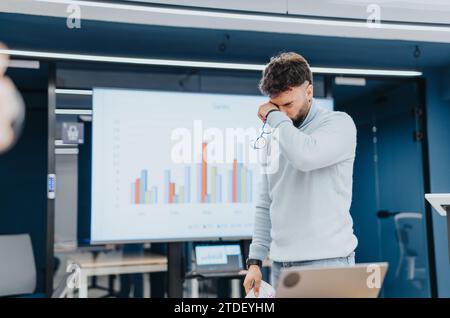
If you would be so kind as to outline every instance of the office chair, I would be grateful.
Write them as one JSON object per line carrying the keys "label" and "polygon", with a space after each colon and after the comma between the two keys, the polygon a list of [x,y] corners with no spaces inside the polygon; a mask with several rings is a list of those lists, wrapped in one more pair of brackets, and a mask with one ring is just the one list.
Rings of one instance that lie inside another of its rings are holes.
{"label": "office chair", "polygon": [[[36,268],[33,250],[30,236],[27,234],[20,234],[16,235],[0,235],[0,297],[14,297],[37,298],[42,298],[47,297],[46,294],[35,292],[36,286]],[[51,295],[52,298],[64,298],[67,292],[67,279],[74,273],[70,272],[64,275],[56,288]]]}
{"label": "office chair", "polygon": [[396,271],[396,277],[399,277],[403,265],[406,260],[406,276],[408,281],[419,281],[424,278],[426,271],[425,264],[420,260],[424,258],[423,252],[426,250],[422,241],[423,236],[420,234],[423,229],[423,217],[421,213],[413,212],[402,212],[395,215],[394,218],[397,240],[398,240],[400,255],[398,265]]}

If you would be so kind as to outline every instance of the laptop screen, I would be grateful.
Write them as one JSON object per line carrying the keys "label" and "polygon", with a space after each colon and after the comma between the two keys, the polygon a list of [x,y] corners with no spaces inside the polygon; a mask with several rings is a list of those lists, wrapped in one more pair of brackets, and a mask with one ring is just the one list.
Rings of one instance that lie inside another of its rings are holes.
{"label": "laptop screen", "polygon": [[196,269],[198,273],[215,272],[238,272],[243,269],[241,248],[239,244],[231,244],[229,245],[199,245],[195,247],[196,263]]}

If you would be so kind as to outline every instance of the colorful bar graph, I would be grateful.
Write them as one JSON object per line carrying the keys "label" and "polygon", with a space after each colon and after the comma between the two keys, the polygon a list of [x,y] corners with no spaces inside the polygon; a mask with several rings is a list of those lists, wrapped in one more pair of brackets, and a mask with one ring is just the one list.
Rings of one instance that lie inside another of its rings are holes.
{"label": "colorful bar graph", "polygon": [[[201,162],[191,166],[179,167],[183,170],[172,172],[171,168],[164,170],[161,196],[163,195],[161,202],[166,204],[197,203],[252,203],[253,181],[253,175],[251,170],[244,164],[243,155],[243,148],[241,144],[237,145],[233,161],[223,173],[219,173],[219,168],[223,170],[223,167],[213,166],[208,166],[207,157],[207,142],[202,142],[202,157]],[[145,169],[141,169],[138,174],[140,176],[131,183],[130,194],[130,202],[133,204],[156,204],[159,202],[158,197],[160,191],[155,184],[158,180],[152,180],[154,173],[150,173]],[[191,178],[195,178],[196,181],[191,182]],[[180,174],[175,172],[183,172]]]}
{"label": "colorful bar graph", "polygon": [[[156,186],[150,188],[148,184],[148,170],[141,170],[140,177],[131,183],[131,204],[156,204],[158,201],[158,190]],[[169,175],[165,177],[171,178],[170,177],[170,171],[167,171]]]}
{"label": "colorful bar graph", "polygon": [[[169,170],[165,170],[164,177],[164,186],[165,190],[164,203],[189,203],[191,195],[191,172],[190,167],[184,167],[184,185],[177,183],[172,180],[171,171]],[[154,192],[154,198],[155,204],[157,201],[157,187],[153,187],[152,192]]]}

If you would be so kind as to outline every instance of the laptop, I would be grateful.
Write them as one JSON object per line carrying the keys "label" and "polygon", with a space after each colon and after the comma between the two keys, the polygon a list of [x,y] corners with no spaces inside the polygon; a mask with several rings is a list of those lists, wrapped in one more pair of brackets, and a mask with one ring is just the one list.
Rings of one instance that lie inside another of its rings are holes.
{"label": "laptop", "polygon": [[347,267],[293,267],[282,270],[276,290],[275,297],[280,298],[377,298],[381,289],[388,267],[388,263],[378,263],[356,264],[355,266]]}
{"label": "laptop", "polygon": [[239,272],[243,270],[243,260],[241,248],[240,244],[225,244],[221,245],[195,245],[195,254],[194,271],[190,274],[195,276],[196,275],[206,277],[227,277],[240,276]]}

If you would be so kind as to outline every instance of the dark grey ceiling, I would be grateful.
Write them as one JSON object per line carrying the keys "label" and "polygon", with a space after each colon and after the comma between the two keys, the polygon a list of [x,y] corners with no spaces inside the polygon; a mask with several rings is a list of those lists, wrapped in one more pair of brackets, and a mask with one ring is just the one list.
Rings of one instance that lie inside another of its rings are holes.
{"label": "dark grey ceiling", "polygon": [[[0,13],[0,40],[8,44],[12,48],[127,56],[210,60],[215,61],[231,61],[264,63],[274,54],[281,51],[296,51],[304,55],[313,66],[335,66],[348,67],[419,68],[450,65],[450,44],[418,43],[402,41],[375,40],[262,33],[256,32],[179,28],[125,24],[82,20],[81,29],[67,29],[65,19],[58,18]],[[414,58],[413,53],[416,45],[420,47],[421,55],[418,59]]]}
{"label": "dark grey ceiling", "polygon": [[[262,33],[256,32],[179,28],[112,23],[83,20],[80,29],[67,29],[65,19],[14,14],[0,13],[0,40],[15,49],[40,50],[73,53],[142,57],[185,59],[234,62],[266,63],[271,56],[281,51],[296,51],[305,56],[313,66],[420,69],[430,67],[440,67],[450,65],[450,44],[420,43],[400,41],[375,40]],[[370,79],[365,87],[345,86],[333,86],[333,93],[337,104],[343,105],[358,96],[374,94],[397,83],[384,80]],[[417,44],[422,54],[416,59],[413,53]]]}

